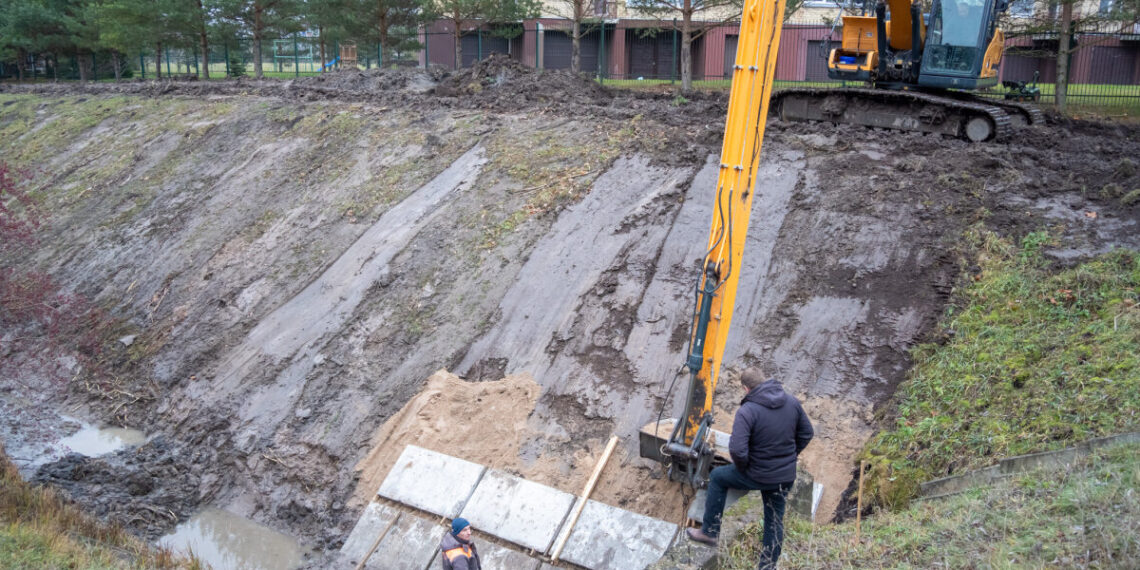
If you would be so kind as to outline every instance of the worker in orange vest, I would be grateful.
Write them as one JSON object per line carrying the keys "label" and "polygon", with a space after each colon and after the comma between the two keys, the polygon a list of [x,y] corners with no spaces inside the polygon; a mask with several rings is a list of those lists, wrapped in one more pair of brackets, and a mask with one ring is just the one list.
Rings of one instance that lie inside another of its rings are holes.
{"label": "worker in orange vest", "polygon": [[451,532],[444,535],[440,544],[442,564],[444,570],[481,570],[480,562],[476,547],[472,540],[472,528],[466,519],[459,517],[453,520]]}

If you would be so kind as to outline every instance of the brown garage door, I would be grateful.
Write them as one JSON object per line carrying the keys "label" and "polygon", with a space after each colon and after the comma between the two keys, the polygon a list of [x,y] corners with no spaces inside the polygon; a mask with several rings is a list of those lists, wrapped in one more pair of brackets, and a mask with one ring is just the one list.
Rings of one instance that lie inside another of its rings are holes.
{"label": "brown garage door", "polygon": [[1111,84],[1126,85],[1133,84],[1133,78],[1136,66],[1137,51],[1129,47],[1105,46],[1097,46],[1093,48],[1090,82],[1097,84]]}
{"label": "brown garage door", "polygon": [[1003,81],[1019,81],[1032,82],[1034,78],[1034,73],[1039,71],[1041,65],[1044,60],[1040,58],[1029,57],[1024,55],[1018,55],[1016,51],[1006,52],[1001,63],[1001,77]]}

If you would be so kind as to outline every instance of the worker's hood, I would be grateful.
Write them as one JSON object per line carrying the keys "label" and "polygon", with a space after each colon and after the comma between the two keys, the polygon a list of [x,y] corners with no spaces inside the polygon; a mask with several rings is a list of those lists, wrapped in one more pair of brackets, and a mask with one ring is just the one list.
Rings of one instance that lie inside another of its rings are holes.
{"label": "worker's hood", "polygon": [[787,396],[781,384],[774,379],[769,379],[748,392],[742,402],[752,402],[768,408],[776,409],[784,406],[787,400]]}

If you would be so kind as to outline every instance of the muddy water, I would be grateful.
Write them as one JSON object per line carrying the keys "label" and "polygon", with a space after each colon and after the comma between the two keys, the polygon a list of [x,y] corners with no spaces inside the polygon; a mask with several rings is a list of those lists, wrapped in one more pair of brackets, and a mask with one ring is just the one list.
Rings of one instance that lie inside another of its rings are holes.
{"label": "muddy water", "polygon": [[146,435],[142,432],[134,429],[110,427],[100,428],[80,421],[81,429],[73,435],[61,439],[58,444],[71,451],[90,457],[96,457],[116,451],[124,447],[140,445],[146,441]]}
{"label": "muddy water", "polygon": [[290,570],[301,566],[303,551],[295,540],[288,536],[220,509],[206,509],[175,528],[174,532],[159,540],[159,545],[181,552],[189,551],[216,570]]}

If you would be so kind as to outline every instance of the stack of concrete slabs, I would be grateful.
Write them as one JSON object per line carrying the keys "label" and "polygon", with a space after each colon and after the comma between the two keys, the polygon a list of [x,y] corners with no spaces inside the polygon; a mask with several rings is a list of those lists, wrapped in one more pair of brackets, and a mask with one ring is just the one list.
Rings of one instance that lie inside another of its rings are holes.
{"label": "stack of concrete slabs", "polygon": [[657,561],[670,546],[678,531],[677,525],[600,503],[591,500],[587,502],[561,554],[560,559],[588,568],[602,569],[615,568],[637,570],[645,568]]}
{"label": "stack of concrete slabs", "polygon": [[378,490],[379,495],[449,519],[456,517],[486,472],[485,466],[408,444]]}
{"label": "stack of concrete slabs", "polygon": [[482,479],[464,508],[462,514],[476,529],[524,547],[542,553],[548,550],[575,500],[573,495],[496,470],[490,470]]}
{"label": "stack of concrete slabs", "polygon": [[[370,570],[424,570],[433,560],[438,552],[441,538],[448,529],[416,515],[404,512],[397,523],[392,526],[371,556],[364,567]],[[341,550],[346,559],[355,567],[366,554],[373,544],[400,512],[398,509],[372,502],[366,508]]]}

